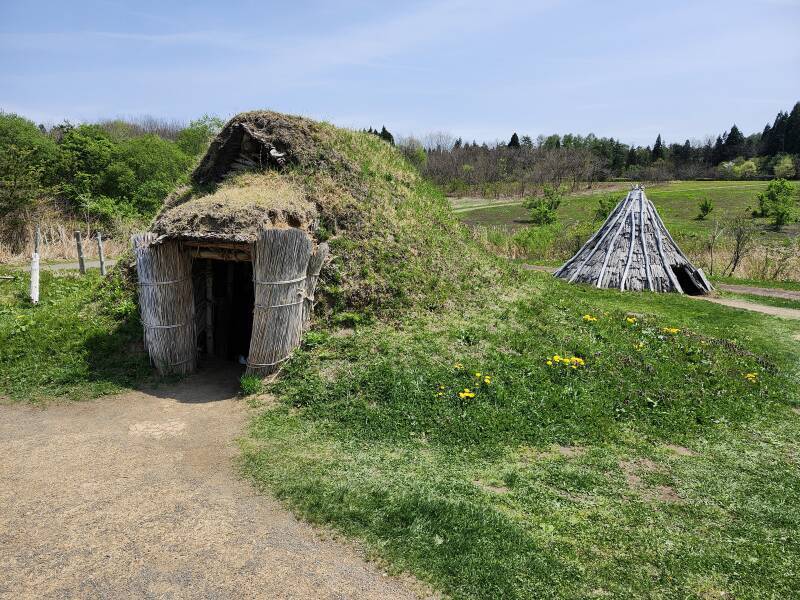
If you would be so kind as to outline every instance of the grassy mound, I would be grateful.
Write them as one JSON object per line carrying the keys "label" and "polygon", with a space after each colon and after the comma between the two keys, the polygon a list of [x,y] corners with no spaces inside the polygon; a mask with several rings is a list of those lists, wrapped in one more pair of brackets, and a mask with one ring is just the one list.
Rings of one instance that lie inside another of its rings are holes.
{"label": "grassy mound", "polygon": [[[384,313],[421,304],[433,307],[466,299],[476,284],[487,284],[503,267],[472,244],[469,235],[453,216],[442,194],[424,181],[395,149],[375,136],[341,129],[303,118],[266,111],[239,114],[226,125],[193,175],[194,188],[175,195],[155,222],[154,229],[159,234],[186,235],[193,230],[204,237],[214,229],[239,241],[253,240],[257,226],[266,221],[308,228],[318,241],[329,241],[334,259],[322,273],[322,309]],[[245,175],[222,179],[241,152],[250,152],[253,162],[268,163],[273,167],[261,175]],[[279,150],[286,164],[281,166],[269,163],[267,147]]]}

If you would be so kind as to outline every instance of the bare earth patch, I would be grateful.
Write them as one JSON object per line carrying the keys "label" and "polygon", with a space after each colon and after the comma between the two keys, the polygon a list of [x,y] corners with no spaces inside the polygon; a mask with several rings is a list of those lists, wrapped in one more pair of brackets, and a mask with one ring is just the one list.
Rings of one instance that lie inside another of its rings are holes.
{"label": "bare earth patch", "polygon": [[664,468],[649,459],[645,459],[625,460],[619,461],[619,467],[623,471],[627,485],[631,490],[636,492],[648,501],[675,502],[682,502],[682,498],[677,493],[671,486],[663,485],[649,486],[642,480],[642,472],[661,473],[665,472]]}
{"label": "bare earth patch", "polygon": [[484,482],[480,480],[474,480],[473,484],[484,490],[494,494],[507,494],[510,490],[508,487],[500,485],[492,485]]}
{"label": "bare earth patch", "polygon": [[415,598],[423,588],[409,578],[388,577],[377,565],[365,562],[358,549],[298,521],[274,499],[257,494],[249,483],[238,478],[233,466],[239,450],[235,442],[250,412],[244,401],[235,399],[237,373],[226,373],[222,384],[218,374],[202,373],[183,382],[147,393],[136,392],[89,402],[55,405],[45,409],[19,405],[0,405],[0,597],[5,598],[339,598]]}
{"label": "bare earth patch", "polygon": [[563,456],[569,458],[576,457],[582,455],[585,451],[584,447],[576,446],[566,446],[558,445],[553,447],[554,451]]}
{"label": "bare earth patch", "polygon": [[696,453],[688,448],[680,445],[671,444],[667,444],[665,447],[670,451],[676,455],[681,456],[696,456]]}

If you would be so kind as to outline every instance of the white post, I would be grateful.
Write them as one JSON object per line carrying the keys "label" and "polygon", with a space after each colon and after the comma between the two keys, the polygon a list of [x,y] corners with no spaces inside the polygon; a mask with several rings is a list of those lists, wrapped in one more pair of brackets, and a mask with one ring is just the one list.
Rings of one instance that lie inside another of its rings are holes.
{"label": "white post", "polygon": [[37,304],[39,301],[40,289],[40,258],[39,254],[40,238],[40,230],[37,225],[35,233],[34,246],[34,251],[32,255],[30,277],[30,296],[32,304]]}

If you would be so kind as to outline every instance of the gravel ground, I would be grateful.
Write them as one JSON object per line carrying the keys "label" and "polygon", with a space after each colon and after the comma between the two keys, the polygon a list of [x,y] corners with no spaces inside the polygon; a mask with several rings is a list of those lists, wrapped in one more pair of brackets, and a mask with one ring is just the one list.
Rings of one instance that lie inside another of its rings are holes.
{"label": "gravel ground", "polygon": [[386,576],[377,565],[365,561],[357,548],[297,520],[273,499],[260,495],[236,474],[233,463],[238,451],[235,442],[250,414],[243,401],[235,399],[235,375],[206,372],[174,385],[87,402],[39,407],[0,404],[0,598],[353,598],[364,599],[415,598],[426,591],[416,581]]}

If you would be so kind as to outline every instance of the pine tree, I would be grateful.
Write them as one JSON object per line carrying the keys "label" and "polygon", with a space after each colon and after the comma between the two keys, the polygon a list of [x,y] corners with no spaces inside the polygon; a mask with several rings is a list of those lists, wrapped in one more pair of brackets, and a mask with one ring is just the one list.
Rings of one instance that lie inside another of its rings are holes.
{"label": "pine tree", "polygon": [[664,147],[662,141],[661,135],[659,134],[653,147],[651,156],[653,161],[664,158],[665,156]]}
{"label": "pine tree", "polygon": [[736,125],[734,124],[724,140],[723,149],[723,160],[732,160],[744,154],[745,146],[745,139],[743,135]]}
{"label": "pine tree", "polygon": [[794,106],[788,117],[786,122],[785,141],[784,147],[785,151],[791,154],[800,154],[800,101],[794,105]]}
{"label": "pine tree", "polygon": [[723,137],[718,135],[714,144],[711,154],[711,161],[712,165],[716,166],[724,160]]}
{"label": "pine tree", "polygon": [[508,144],[508,148],[512,148],[516,149],[520,148],[520,143],[519,138],[516,132],[514,132]]}
{"label": "pine tree", "polygon": [[636,166],[638,163],[638,158],[635,146],[631,146],[628,151],[625,163],[627,167],[632,166]]}
{"label": "pine tree", "polygon": [[463,143],[463,141],[461,137],[460,137],[455,140],[453,148],[455,149],[459,149],[462,147]]}
{"label": "pine tree", "polygon": [[393,146],[395,144],[393,135],[387,130],[385,126],[383,126],[379,134],[378,133],[379,137]]}

